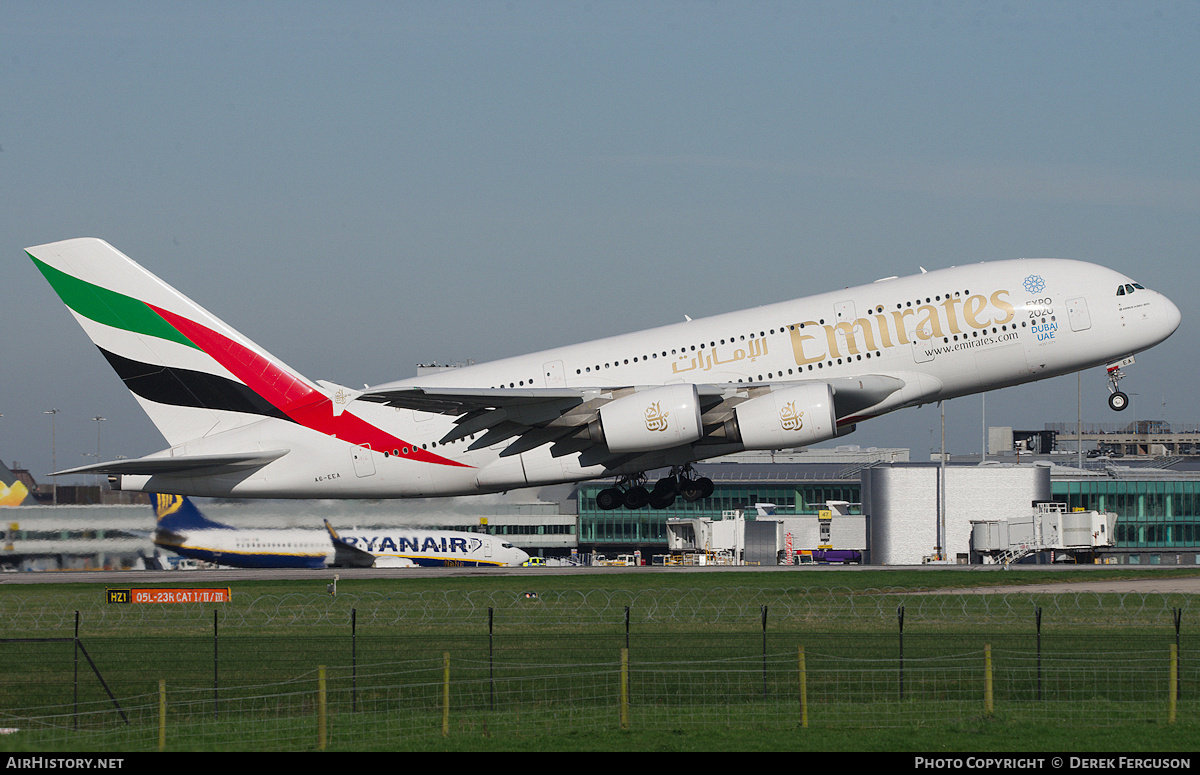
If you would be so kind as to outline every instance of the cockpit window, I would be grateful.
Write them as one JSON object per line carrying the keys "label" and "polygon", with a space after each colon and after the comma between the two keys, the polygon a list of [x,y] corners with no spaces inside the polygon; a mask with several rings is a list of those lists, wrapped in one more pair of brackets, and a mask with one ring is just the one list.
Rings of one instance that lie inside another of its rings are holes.
{"label": "cockpit window", "polygon": [[1119,285],[1117,289],[1116,295],[1121,296],[1125,295],[1125,286],[1123,285]]}
{"label": "cockpit window", "polygon": [[1119,285],[1117,291],[1116,295],[1120,296],[1133,293],[1138,289],[1144,289],[1144,287],[1136,283],[1128,284]]}

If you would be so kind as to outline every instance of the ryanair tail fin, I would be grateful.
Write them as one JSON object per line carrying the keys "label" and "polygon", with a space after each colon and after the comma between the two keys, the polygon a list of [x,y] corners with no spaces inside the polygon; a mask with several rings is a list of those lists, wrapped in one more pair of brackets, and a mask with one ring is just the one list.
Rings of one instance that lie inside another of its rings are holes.
{"label": "ryanair tail fin", "polygon": [[229,526],[210,519],[201,512],[190,499],[185,496],[160,494],[151,494],[152,504],[156,518],[157,530],[172,532],[207,529],[233,529]]}
{"label": "ryanair tail fin", "polygon": [[337,567],[374,567],[376,556],[352,545],[340,538],[327,519],[324,524],[335,550],[333,565]]}
{"label": "ryanair tail fin", "polygon": [[172,446],[268,418],[289,419],[326,398],[317,386],[102,240],[81,238],[27,248],[28,255]]}

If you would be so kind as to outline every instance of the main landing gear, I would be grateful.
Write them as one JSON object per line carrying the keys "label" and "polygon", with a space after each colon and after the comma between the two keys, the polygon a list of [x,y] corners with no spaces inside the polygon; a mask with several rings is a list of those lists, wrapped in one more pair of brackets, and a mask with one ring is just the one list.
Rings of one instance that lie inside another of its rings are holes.
{"label": "main landing gear", "polygon": [[1108,404],[1111,409],[1115,411],[1123,411],[1128,407],[1129,403],[1128,395],[1118,390],[1118,383],[1126,375],[1121,371],[1121,367],[1133,362],[1132,358],[1129,358],[1124,361],[1107,367],[1110,391],[1110,395],[1108,399]]}
{"label": "main landing gear", "polygon": [[646,486],[647,480],[644,473],[622,477],[615,486],[600,491],[596,496],[596,506],[602,510],[612,510],[622,507],[633,511],[649,505],[653,509],[663,509],[672,506],[678,496],[687,502],[694,502],[710,496],[714,490],[714,483],[706,477],[700,477],[688,466],[673,467],[670,474],[656,481],[652,489]]}

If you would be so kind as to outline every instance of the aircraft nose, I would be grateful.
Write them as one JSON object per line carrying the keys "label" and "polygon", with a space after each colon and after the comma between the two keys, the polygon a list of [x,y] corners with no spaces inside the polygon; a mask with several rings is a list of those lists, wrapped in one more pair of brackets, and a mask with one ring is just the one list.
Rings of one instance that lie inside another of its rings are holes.
{"label": "aircraft nose", "polygon": [[1165,327],[1165,337],[1170,335],[1179,327],[1181,320],[1181,313],[1178,307],[1169,299],[1163,296],[1163,312]]}

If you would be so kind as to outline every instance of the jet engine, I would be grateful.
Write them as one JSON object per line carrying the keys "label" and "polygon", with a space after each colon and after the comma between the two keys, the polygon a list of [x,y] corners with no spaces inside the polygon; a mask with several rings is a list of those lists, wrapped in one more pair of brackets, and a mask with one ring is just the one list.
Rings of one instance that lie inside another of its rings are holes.
{"label": "jet engine", "polygon": [[632,394],[607,403],[598,410],[599,419],[592,424],[593,436],[604,442],[610,451],[618,453],[638,453],[665,449],[695,442],[702,436],[700,403],[696,387],[690,384],[671,384],[638,391]]}
{"label": "jet engine", "polygon": [[780,449],[813,444],[833,438],[838,434],[831,386],[824,383],[807,383],[776,390],[738,404],[734,410],[734,418],[727,423],[726,436],[741,442],[746,449]]}

